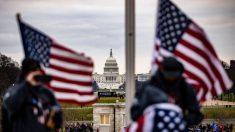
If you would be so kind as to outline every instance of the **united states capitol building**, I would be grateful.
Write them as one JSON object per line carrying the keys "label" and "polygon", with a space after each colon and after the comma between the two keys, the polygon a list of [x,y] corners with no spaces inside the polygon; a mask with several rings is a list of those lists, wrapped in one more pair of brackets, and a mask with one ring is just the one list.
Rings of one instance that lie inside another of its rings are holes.
{"label": "united states capitol building", "polygon": [[107,58],[105,63],[104,70],[103,74],[99,74],[95,73],[93,74],[93,78],[96,82],[98,85],[100,89],[119,89],[119,85],[120,87],[125,81],[125,74],[119,74],[119,68],[116,60],[113,56],[112,50],[111,48],[109,57]]}
{"label": "united states capitol building", "polygon": [[[113,56],[112,48],[111,50],[110,48],[110,53],[108,58],[107,58],[104,66],[104,70],[103,74],[94,73],[93,76],[93,80],[96,81],[97,84],[100,89],[119,89],[122,84],[124,84],[125,80],[125,74],[119,74],[119,68],[116,60]],[[137,74],[135,77],[137,81],[145,81],[149,79],[150,78],[150,74],[148,73],[146,74]]]}

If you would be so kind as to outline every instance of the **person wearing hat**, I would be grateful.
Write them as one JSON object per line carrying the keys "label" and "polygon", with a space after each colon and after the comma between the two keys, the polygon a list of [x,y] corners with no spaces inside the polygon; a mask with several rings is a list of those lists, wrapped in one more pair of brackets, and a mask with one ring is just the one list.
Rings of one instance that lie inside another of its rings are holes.
{"label": "person wearing hat", "polygon": [[61,127],[63,119],[62,118],[62,113],[61,109],[52,92],[42,84],[47,83],[51,80],[49,76],[44,75],[42,71],[39,63],[35,60],[27,58],[22,61],[21,73],[17,82],[11,87],[8,90],[5,94],[3,100],[3,106],[5,113],[5,120],[9,124],[3,127],[3,131],[22,132],[49,132],[60,127]]}
{"label": "person wearing hat", "polygon": [[[186,82],[184,77],[182,75],[184,71],[184,67],[183,66],[176,58],[172,57],[167,57],[160,63],[159,68],[151,78],[151,79],[144,84],[141,88],[136,90],[135,99],[134,103],[131,107],[131,117],[133,121],[136,121],[142,114],[145,108],[150,105],[156,103],[162,102],[166,102],[178,105],[182,110],[184,115],[184,119],[186,120],[188,126],[199,124],[202,120],[203,119],[203,115],[200,111],[199,103],[197,100],[195,92],[193,87]],[[167,98],[167,99],[164,98],[156,94],[150,94],[156,92],[156,90],[159,90],[165,94],[166,94]],[[155,99],[154,101],[151,99]]]}

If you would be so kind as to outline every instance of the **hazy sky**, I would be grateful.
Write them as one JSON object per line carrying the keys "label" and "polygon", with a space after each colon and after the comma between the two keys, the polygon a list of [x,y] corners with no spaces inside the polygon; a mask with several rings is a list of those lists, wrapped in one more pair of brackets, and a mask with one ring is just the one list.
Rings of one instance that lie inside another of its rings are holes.
{"label": "hazy sky", "polygon": [[[83,52],[87,55],[92,57],[95,62],[95,71],[102,74],[105,61],[109,55],[110,48],[113,48],[113,55],[117,60],[119,67],[120,73],[125,73],[125,54],[124,21],[125,0],[0,0],[0,52],[10,57],[19,62],[23,59],[23,50],[19,33],[15,17],[16,12],[20,12],[24,21],[39,29],[53,38],[58,42],[79,52]],[[175,3],[190,17],[205,30],[215,49],[220,59],[229,63],[229,60],[235,59],[235,0],[171,0]],[[136,0],[136,73],[145,73],[149,71],[151,66],[150,65],[153,50],[155,26],[156,20],[157,0]]]}

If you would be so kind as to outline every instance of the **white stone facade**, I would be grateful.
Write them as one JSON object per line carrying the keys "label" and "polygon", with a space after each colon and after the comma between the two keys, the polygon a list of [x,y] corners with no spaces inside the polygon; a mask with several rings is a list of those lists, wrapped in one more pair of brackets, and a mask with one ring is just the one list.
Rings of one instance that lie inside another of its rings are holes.
{"label": "white stone facade", "polygon": [[[93,80],[95,80],[100,88],[101,89],[119,89],[119,86],[123,84],[124,83],[126,79],[125,74],[119,74],[119,68],[115,58],[113,57],[112,48],[110,51],[110,56],[107,58],[105,63],[104,70],[103,74],[94,73],[93,76]],[[135,75],[135,79],[138,81],[148,81],[146,80],[150,79],[151,75],[150,73],[145,73],[147,74],[139,74]]]}
{"label": "white stone facade", "polygon": [[[108,104],[100,103],[95,103],[97,104],[93,104],[93,127],[94,131],[105,132],[121,132],[126,124],[126,118],[125,103],[112,103]],[[104,121],[104,123],[102,119],[106,120]],[[104,116],[105,118],[105,119],[103,118]],[[106,121],[108,122],[105,122]]]}

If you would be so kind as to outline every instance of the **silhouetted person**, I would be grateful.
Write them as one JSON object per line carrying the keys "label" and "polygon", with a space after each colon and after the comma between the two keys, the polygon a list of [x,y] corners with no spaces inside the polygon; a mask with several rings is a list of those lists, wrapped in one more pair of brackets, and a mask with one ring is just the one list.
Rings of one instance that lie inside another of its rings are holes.
{"label": "silhouetted person", "polygon": [[[199,103],[198,103],[195,92],[192,86],[187,83],[182,75],[184,71],[184,68],[182,64],[176,59],[172,57],[167,57],[169,58],[164,58],[164,60],[160,63],[158,71],[154,74],[148,82],[139,89],[136,90],[135,99],[136,102],[132,105],[131,110],[131,114],[132,120],[136,121],[143,113],[144,109],[148,106],[154,104],[164,102],[172,103],[178,105],[183,111],[184,117],[185,121],[186,119],[187,125],[196,125],[200,123],[202,121],[203,117],[202,113],[200,111]],[[166,100],[165,97],[161,96],[163,94],[154,94],[154,92],[156,93],[160,93],[155,91],[157,89],[166,94],[167,98]],[[145,96],[147,97],[142,97]]]}
{"label": "silhouetted person", "polygon": [[[62,123],[62,112],[58,103],[55,98],[53,93],[49,90],[43,86],[43,84],[50,81],[50,79],[45,79],[46,76],[43,76],[43,72],[41,70],[40,64],[36,61],[32,59],[23,59],[22,66],[22,72],[20,76],[18,81],[16,82],[14,86],[9,88],[4,97],[3,106],[5,110],[13,132],[49,132],[53,130],[61,127]],[[41,79],[36,79],[37,77],[41,77]]]}

